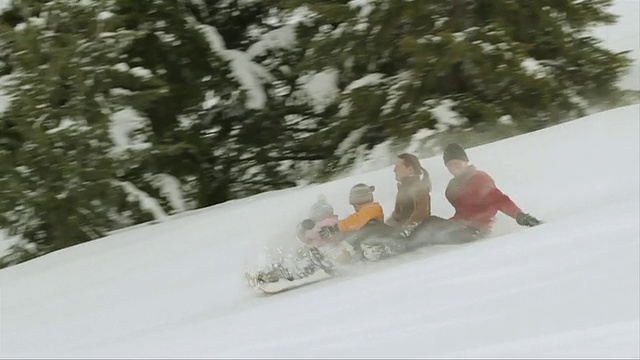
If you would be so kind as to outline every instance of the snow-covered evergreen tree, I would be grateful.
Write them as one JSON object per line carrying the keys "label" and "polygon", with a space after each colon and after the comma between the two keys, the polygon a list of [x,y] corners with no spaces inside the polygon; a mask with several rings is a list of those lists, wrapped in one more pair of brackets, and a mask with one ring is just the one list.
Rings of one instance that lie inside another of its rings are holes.
{"label": "snow-covered evergreen tree", "polygon": [[306,158],[297,141],[310,130],[288,130],[310,107],[304,104],[286,107],[294,77],[286,67],[303,56],[295,47],[295,32],[285,13],[273,12],[272,4],[231,1],[212,4],[196,1],[164,1],[144,2],[123,0],[70,2],[19,0],[2,23],[7,27],[2,40],[9,45],[12,74],[3,80],[12,100],[2,117],[0,165],[4,170],[0,183],[3,187],[0,199],[1,226],[40,245],[46,252],[104,235],[109,230],[178,212],[268,190],[294,185],[298,177],[291,169],[299,159]]}
{"label": "snow-covered evergreen tree", "polygon": [[276,7],[277,1],[226,1],[216,2],[159,0],[152,3],[127,0],[117,0],[118,12],[127,18],[127,28],[145,32],[131,47],[128,54],[132,62],[150,69],[170,87],[167,93],[142,111],[151,119],[154,135],[152,168],[173,175],[180,183],[188,202],[200,207],[268,190],[292,186],[299,176],[292,168],[298,159],[313,157],[301,150],[298,138],[310,132],[291,126],[305,118],[297,115],[309,110],[307,105],[285,106],[291,94],[290,88],[295,79],[289,64],[299,61],[303,53],[297,46],[295,30],[287,13],[280,13]]}
{"label": "snow-covered evergreen tree", "polygon": [[588,31],[590,26],[615,20],[605,11],[611,0],[583,1],[579,0],[519,1],[436,0],[431,1],[375,0],[325,1],[316,3],[288,0],[290,6],[308,5],[315,14],[313,26],[317,31],[303,62],[297,69],[303,81],[300,87],[324,118],[319,127],[324,129],[314,136],[318,145],[333,149],[332,168],[350,164],[359,153],[362,157],[376,146],[390,140],[407,138],[426,129],[439,132],[458,127],[471,127],[481,124],[500,124],[499,119],[509,118],[512,125],[527,131],[580,115],[590,106],[608,96],[617,96],[616,80],[629,64],[623,54],[617,54],[605,49]]}
{"label": "snow-covered evergreen tree", "polygon": [[122,52],[139,34],[121,29],[120,18],[112,13],[113,1],[76,1],[53,0],[42,4],[6,35],[10,37],[12,74],[6,90],[12,100],[0,119],[10,131],[4,132],[0,152],[0,214],[1,226],[47,249],[57,249],[102,236],[123,220],[123,213],[139,206],[127,202],[122,167],[137,157],[135,153],[148,147],[144,132],[136,132],[143,128],[132,118],[117,120],[133,106],[150,101],[162,86],[149,76],[146,69],[128,67]]}

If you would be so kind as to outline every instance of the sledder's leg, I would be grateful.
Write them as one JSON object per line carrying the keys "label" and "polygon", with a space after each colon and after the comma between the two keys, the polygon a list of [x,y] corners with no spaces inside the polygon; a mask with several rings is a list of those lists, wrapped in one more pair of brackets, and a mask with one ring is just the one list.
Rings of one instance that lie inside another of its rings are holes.
{"label": "sledder's leg", "polygon": [[448,220],[435,216],[431,216],[424,221],[419,228],[414,231],[407,244],[410,249],[414,249],[425,246],[432,245],[454,245],[468,243],[483,237],[477,230],[463,225],[454,221]]}
{"label": "sledder's leg", "polygon": [[311,262],[314,266],[321,269],[329,275],[334,275],[336,271],[336,267],[334,263],[320,252],[317,248],[313,247],[308,250],[308,255]]}
{"label": "sledder's leg", "polygon": [[356,253],[356,257],[360,260],[377,260],[402,253],[406,251],[406,242],[404,238],[400,238],[398,234],[398,230],[384,223],[374,222],[367,225],[347,238],[346,241],[352,246]]}
{"label": "sledder's leg", "polygon": [[331,260],[326,257],[316,248],[310,248],[306,249],[300,249],[296,257],[285,262],[284,259],[267,267],[267,268],[254,274],[246,274],[246,279],[248,284],[253,287],[259,284],[270,283],[274,283],[282,280],[293,281],[306,278],[314,274],[319,269],[332,276],[336,274],[336,267]]}
{"label": "sledder's leg", "polygon": [[366,260],[379,260],[398,255],[407,251],[406,244],[406,240],[403,238],[387,236],[388,237],[374,236],[364,240],[360,243],[360,247],[362,250]]}
{"label": "sledder's leg", "polygon": [[386,241],[392,237],[396,231],[394,228],[383,223],[379,222],[371,222],[359,230],[349,234],[344,240],[347,243],[355,250],[354,258],[357,260],[372,260],[365,252],[365,250],[369,251],[373,248],[380,250],[385,248],[390,251],[394,251],[398,250],[398,246],[392,241]]}
{"label": "sledder's leg", "polygon": [[277,282],[283,279],[289,280],[290,281],[294,280],[294,276],[284,267],[280,263],[276,263],[271,265],[264,270],[259,271],[256,273],[248,273],[245,275],[247,282],[250,286],[254,287],[258,284],[263,283],[268,283]]}

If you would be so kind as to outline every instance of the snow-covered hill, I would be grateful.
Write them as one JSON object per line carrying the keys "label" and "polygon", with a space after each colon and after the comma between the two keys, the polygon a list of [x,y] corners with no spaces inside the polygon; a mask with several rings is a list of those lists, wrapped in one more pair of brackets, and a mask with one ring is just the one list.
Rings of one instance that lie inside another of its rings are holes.
{"label": "snow-covered hill", "polygon": [[[640,107],[636,105],[605,112],[547,129],[468,150],[472,163],[492,175],[498,184],[522,208],[547,222],[537,228],[524,228],[500,214],[492,238],[460,247],[426,249],[399,260],[364,267],[351,275],[270,297],[257,296],[242,284],[242,271],[259,262],[264,245],[295,245],[292,230],[319,192],[326,194],[341,216],[348,215],[347,192],[354,183],[365,182],[376,186],[376,197],[390,213],[396,189],[391,168],[319,185],[273,192],[185,214],[156,225],[142,226],[58,252],[0,271],[0,356],[5,357],[504,357],[640,357],[640,127]],[[433,214],[449,216],[453,211],[442,196],[449,177],[440,157],[421,161],[433,176]]]}

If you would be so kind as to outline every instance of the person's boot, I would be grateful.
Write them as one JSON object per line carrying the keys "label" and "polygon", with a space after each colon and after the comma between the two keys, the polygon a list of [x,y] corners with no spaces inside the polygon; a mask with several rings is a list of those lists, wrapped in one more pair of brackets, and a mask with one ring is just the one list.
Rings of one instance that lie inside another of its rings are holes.
{"label": "person's boot", "polygon": [[259,283],[271,283],[279,281],[281,279],[286,279],[290,281],[293,280],[293,277],[287,269],[280,264],[273,264],[270,270],[261,272],[255,277]]}
{"label": "person's boot", "polygon": [[330,275],[335,275],[335,265],[328,259],[317,249],[317,248],[313,247],[309,249],[308,255],[310,260],[311,260],[312,264],[321,269]]}

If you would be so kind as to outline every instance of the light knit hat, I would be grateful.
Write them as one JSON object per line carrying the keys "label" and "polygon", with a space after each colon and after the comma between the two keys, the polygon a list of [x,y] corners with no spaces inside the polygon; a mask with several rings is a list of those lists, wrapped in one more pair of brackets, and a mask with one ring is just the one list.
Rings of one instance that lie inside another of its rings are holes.
{"label": "light knit hat", "polygon": [[373,186],[371,186],[361,183],[354,185],[350,191],[349,196],[349,203],[352,205],[358,205],[370,202],[373,202],[373,192],[376,188]]}
{"label": "light knit hat", "polygon": [[325,196],[322,194],[318,196],[318,200],[311,206],[309,213],[309,217],[315,221],[319,221],[327,217],[334,215],[334,210],[332,206],[328,202]]}

